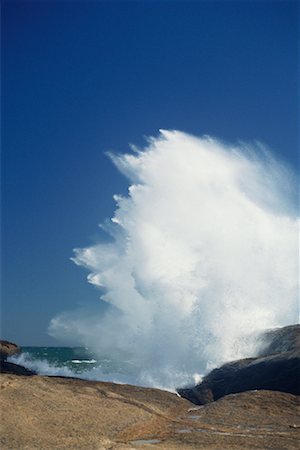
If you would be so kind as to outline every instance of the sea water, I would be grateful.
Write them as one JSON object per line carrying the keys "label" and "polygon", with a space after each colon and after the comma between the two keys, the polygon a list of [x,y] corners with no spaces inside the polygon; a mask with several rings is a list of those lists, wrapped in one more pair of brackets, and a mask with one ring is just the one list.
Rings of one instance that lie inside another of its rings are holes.
{"label": "sea water", "polygon": [[[187,374],[181,371],[176,374],[171,371],[165,374],[165,382],[159,383],[149,375],[147,369],[143,372],[139,371],[140,375],[136,376],[139,367],[136,366],[134,355],[127,354],[121,355],[117,358],[104,354],[95,353],[85,347],[45,347],[35,346],[27,347],[23,346],[20,354],[8,358],[9,361],[23,366],[34,371],[39,375],[73,377],[87,380],[113,382],[123,384],[128,384],[160,388],[171,392],[175,392],[177,387],[188,384],[194,384],[200,382],[202,378],[201,373]],[[176,380],[172,384],[169,379]]]}
{"label": "sea water", "polygon": [[71,376],[90,379],[93,378],[97,379],[106,378],[113,374],[119,374],[120,376],[129,376],[132,370],[130,361],[126,362],[123,361],[121,366],[115,362],[106,355],[96,357],[88,348],[82,347],[22,347],[20,355],[9,358],[10,361],[20,364],[42,375],[46,375]]}

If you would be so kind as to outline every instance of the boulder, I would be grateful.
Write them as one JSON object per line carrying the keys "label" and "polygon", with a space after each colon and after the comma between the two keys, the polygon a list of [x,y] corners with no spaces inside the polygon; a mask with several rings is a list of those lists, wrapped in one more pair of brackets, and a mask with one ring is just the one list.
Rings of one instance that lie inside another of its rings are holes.
{"label": "boulder", "polygon": [[3,373],[19,375],[28,376],[35,375],[36,373],[20,365],[9,362],[7,360],[8,357],[21,353],[21,348],[17,345],[8,341],[0,340],[0,372]]}
{"label": "boulder", "polygon": [[2,361],[7,359],[7,357],[12,356],[21,352],[21,350],[19,346],[11,342],[3,340],[0,340],[0,360],[2,360]]}
{"label": "boulder", "polygon": [[261,341],[262,343],[259,357],[243,359],[222,365],[221,367],[213,370],[205,376],[202,382],[194,387],[178,389],[179,395],[198,405],[205,404],[230,394],[253,390],[270,390],[283,392],[300,395],[300,326],[297,325],[267,332]]}
{"label": "boulder", "polygon": [[9,362],[4,360],[0,360],[0,372],[3,373],[10,374],[27,376],[31,376],[36,374],[37,373],[24,367],[20,365]]}
{"label": "boulder", "polygon": [[268,331],[262,334],[260,338],[260,348],[257,356],[266,356],[281,353],[293,351],[298,351],[300,354],[300,324],[295,324],[297,325],[293,325]]}

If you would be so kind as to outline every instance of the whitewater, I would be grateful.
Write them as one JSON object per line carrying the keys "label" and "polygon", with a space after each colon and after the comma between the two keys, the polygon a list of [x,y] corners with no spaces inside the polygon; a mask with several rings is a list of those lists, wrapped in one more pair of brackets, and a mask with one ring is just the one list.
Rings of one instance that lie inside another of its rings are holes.
{"label": "whitewater", "polygon": [[[107,354],[119,367],[130,362],[132,369],[125,382],[171,389],[199,379],[201,375],[224,362],[255,354],[258,343],[257,338],[263,330],[295,323],[299,320],[298,301],[298,218],[295,174],[283,163],[276,160],[270,151],[260,143],[240,143],[232,145],[208,136],[196,137],[183,132],[161,130],[158,136],[149,138],[144,148],[133,147],[127,154],[109,154],[117,169],[129,180],[127,195],[114,195],[116,207],[112,218],[101,225],[110,239],[82,249],[75,249],[72,261],[88,270],[88,282],[99,288],[100,301],[108,306],[91,312],[88,307],[62,313],[52,319],[48,332],[62,342],[71,341],[88,348],[97,358]],[[125,381],[121,374],[113,377],[113,381]],[[101,372],[93,377],[101,380]]]}

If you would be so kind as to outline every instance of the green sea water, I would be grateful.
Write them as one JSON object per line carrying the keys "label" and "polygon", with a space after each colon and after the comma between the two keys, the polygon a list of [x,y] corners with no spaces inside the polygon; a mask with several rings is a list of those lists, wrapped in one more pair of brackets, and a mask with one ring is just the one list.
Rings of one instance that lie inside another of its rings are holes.
{"label": "green sea water", "polygon": [[82,378],[98,380],[127,380],[135,372],[135,368],[129,359],[128,361],[113,359],[106,355],[96,355],[84,347],[21,347],[21,354],[10,358],[12,362],[14,362],[43,375],[74,376]]}
{"label": "green sea water", "polygon": [[20,354],[10,357],[9,361],[20,365],[35,372],[40,375],[53,376],[74,377],[88,380],[112,382],[116,383],[155,387],[168,390],[174,392],[177,386],[190,384],[195,381],[194,374],[191,378],[190,374],[185,378],[185,372],[179,372],[172,385],[169,380],[175,376],[174,371],[168,368],[165,374],[166,380],[165,384],[160,383],[145,370],[139,366],[134,358],[129,353],[114,353],[113,355],[95,354],[88,349],[83,347],[38,347],[22,347]]}
{"label": "green sea water", "polygon": [[104,359],[97,361],[92,353],[87,349],[83,347],[22,347],[22,352],[26,360],[38,363],[39,362],[43,362],[53,367],[65,367],[75,372],[80,373],[89,370],[93,367],[98,367],[100,362],[101,367],[109,371],[112,369],[110,360]]}

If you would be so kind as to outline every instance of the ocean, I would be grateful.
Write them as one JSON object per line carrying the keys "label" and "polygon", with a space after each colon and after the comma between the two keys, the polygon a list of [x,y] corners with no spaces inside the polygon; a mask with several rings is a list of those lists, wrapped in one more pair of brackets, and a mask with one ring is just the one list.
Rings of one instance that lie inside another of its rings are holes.
{"label": "ocean", "polygon": [[192,374],[184,370],[175,372],[171,367],[166,367],[164,371],[157,372],[156,378],[147,367],[143,368],[137,363],[136,359],[132,357],[127,353],[115,355],[114,358],[103,354],[102,356],[96,355],[87,348],[83,347],[22,347],[19,355],[8,358],[9,361],[23,366],[34,371],[40,375],[74,377],[89,380],[110,382],[135,385],[147,387],[155,387],[175,393],[177,387],[181,387],[185,385],[192,385],[201,381],[202,375],[195,373]]}
{"label": "ocean", "polygon": [[39,375],[62,376],[69,376],[87,379],[103,380],[105,381],[109,380],[113,381],[114,379],[119,382],[124,382],[129,379],[133,371],[133,367],[129,360],[124,362],[120,365],[105,355],[102,357],[96,356],[86,348],[82,347],[22,347],[22,351],[20,355],[9,358],[10,361],[22,365],[27,368],[36,371]]}

